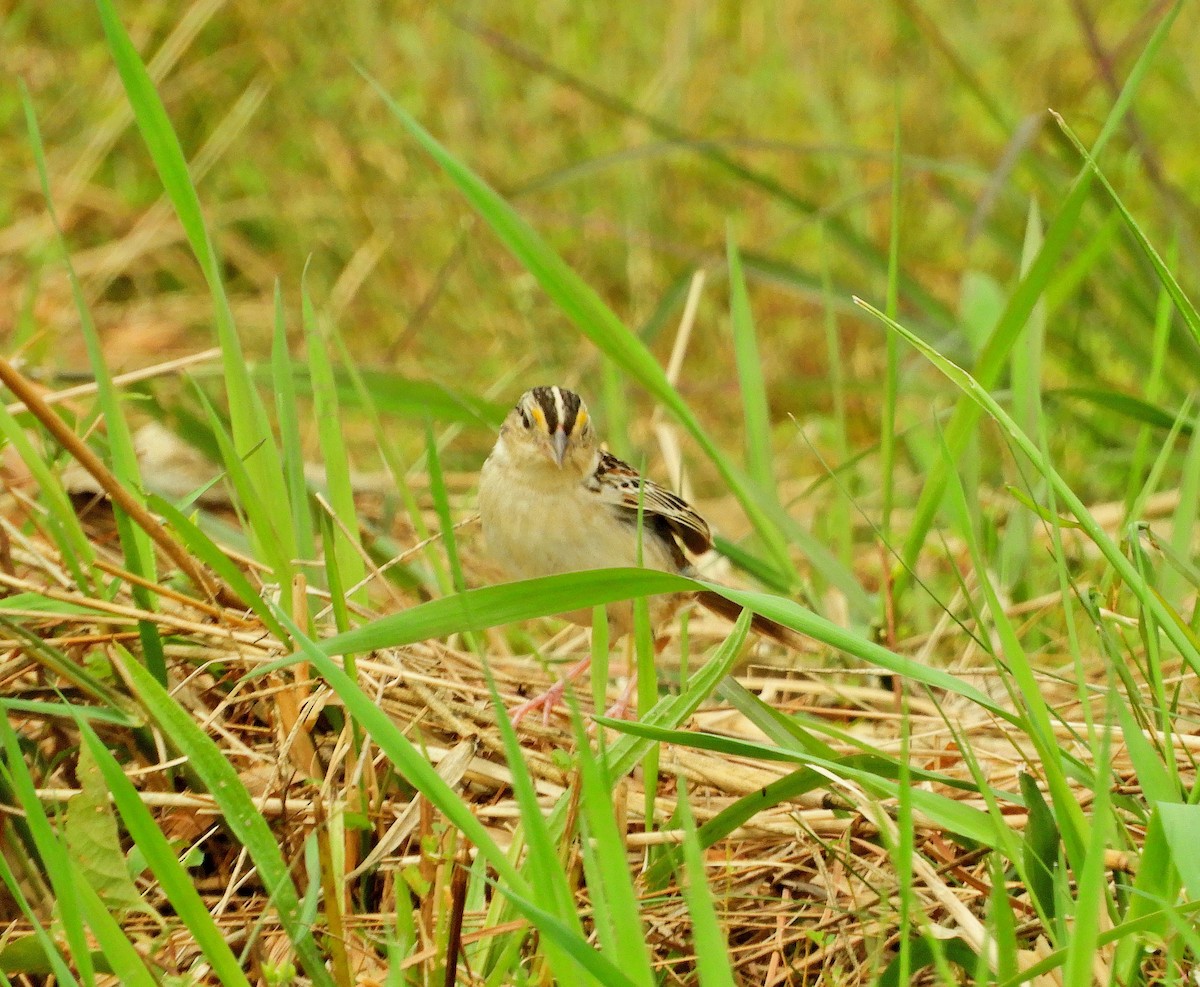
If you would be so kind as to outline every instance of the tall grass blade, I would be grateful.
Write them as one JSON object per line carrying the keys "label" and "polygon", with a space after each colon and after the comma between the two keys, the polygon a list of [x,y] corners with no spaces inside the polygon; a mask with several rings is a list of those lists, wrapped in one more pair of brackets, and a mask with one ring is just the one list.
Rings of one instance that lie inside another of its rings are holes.
{"label": "tall grass blade", "polygon": [[731,965],[728,938],[720,926],[706,871],[694,819],[686,793],[687,783],[685,777],[679,776],[677,812],[684,834],[682,849],[683,863],[680,881],[692,924],[692,944],[695,951],[697,971],[701,987],[734,987],[735,981]]}
{"label": "tall grass blade", "polygon": [[[22,88],[25,115],[42,191],[56,234],[56,239],[68,277],[88,357],[96,383],[99,404],[105,423],[113,473],[133,497],[141,499],[143,486],[136,454],[121,404],[111,379],[97,332],[72,262],[52,198],[40,130],[27,92]],[[157,581],[155,553],[149,535],[133,522],[126,513],[114,504],[114,515],[128,570],[151,584]],[[147,620],[138,624],[145,662],[161,683],[166,681],[165,657],[156,626]],[[131,586],[132,595],[140,608],[152,612],[157,602],[146,587],[136,583]]]}
{"label": "tall grass blade", "polygon": [[248,986],[249,982],[196,889],[192,878],[177,860],[176,855],[134,787],[111,754],[84,719],[76,718],[83,740],[103,775],[127,830],[155,875],[176,914],[186,927],[222,984]]}
{"label": "tall grass blade", "polygon": [[366,569],[361,552],[358,516],[351,479],[350,465],[343,434],[333,371],[324,336],[305,281],[302,285],[302,313],[307,344],[308,365],[313,389],[313,406],[325,475],[324,479],[333,512],[332,541],[325,544],[326,557],[332,556],[345,587],[351,588],[347,601],[363,607],[367,602],[367,589],[364,583]]}
{"label": "tall grass blade", "polygon": [[[271,504],[287,503],[282,466],[262,402],[254,389],[235,328],[215,245],[210,237],[180,143],[145,66],[109,0],[96,0],[102,27],[136,121],[151,158],[205,278],[213,299],[215,322],[222,356],[235,449],[243,457],[256,450],[246,464],[258,497]],[[289,558],[295,557],[294,548],[287,553]]]}
{"label": "tall grass blade", "polygon": [[436,161],[518,261],[535,277],[542,288],[598,349],[634,379],[677,418],[717,468],[767,546],[775,563],[789,573],[794,572],[785,537],[769,514],[769,504],[702,427],[697,417],[671,384],[650,351],[618,318],[596,293],[561,258],[494,190],[450,153],[407,111],[394,101],[379,83],[366,76],[395,117]]}
{"label": "tall grass blade", "polygon": [[739,380],[745,431],[745,465],[749,479],[757,484],[764,495],[772,496],[776,488],[771,447],[770,422],[765,383],[752,312],[737,243],[730,228],[727,232],[727,260],[730,284],[730,314],[736,366]]}
{"label": "tall grass blade", "polygon": [[274,327],[271,358],[271,383],[280,438],[282,462],[288,494],[288,516],[291,522],[292,537],[300,560],[314,561],[317,555],[310,495],[304,469],[304,454],[300,426],[301,411],[299,406],[292,362],[290,356],[281,288],[277,280],[274,292]]}

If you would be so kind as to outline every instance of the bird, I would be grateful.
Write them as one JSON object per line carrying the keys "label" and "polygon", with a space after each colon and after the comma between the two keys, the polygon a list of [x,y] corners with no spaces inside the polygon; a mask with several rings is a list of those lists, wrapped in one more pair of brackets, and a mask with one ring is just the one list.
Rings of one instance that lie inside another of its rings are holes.
{"label": "bird", "polygon": [[[538,386],[524,392],[501,426],[494,447],[481,468],[477,507],[488,553],[512,579],[526,579],[581,570],[615,567],[642,567],[689,576],[697,575],[687,553],[699,557],[713,547],[711,528],[702,516],[682,498],[644,476],[601,446],[588,407],[577,393],[559,386]],[[691,599],[732,622],[743,608],[713,590],[656,596],[649,599],[650,627],[661,627]],[[584,658],[548,693],[512,711],[514,721],[541,704],[545,719],[570,680],[586,671],[591,658]],[[610,640],[615,640],[633,630],[633,602],[625,601],[607,607]],[[751,628],[795,650],[800,647],[800,636],[776,622],[755,613]],[[593,611],[589,608],[561,615],[574,623],[591,627]]]}

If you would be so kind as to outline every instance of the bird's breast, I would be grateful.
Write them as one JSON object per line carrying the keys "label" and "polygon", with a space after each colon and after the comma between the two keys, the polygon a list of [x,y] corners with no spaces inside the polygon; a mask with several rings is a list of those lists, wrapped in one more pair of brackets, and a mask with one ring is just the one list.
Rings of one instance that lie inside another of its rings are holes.
{"label": "bird's breast", "polygon": [[[638,527],[573,479],[556,471],[545,476],[511,477],[505,467],[490,460],[482,470],[478,506],[489,554],[515,578],[526,578],[587,569],[638,565]],[[668,546],[650,529],[642,530],[642,565],[669,572],[677,568]]]}

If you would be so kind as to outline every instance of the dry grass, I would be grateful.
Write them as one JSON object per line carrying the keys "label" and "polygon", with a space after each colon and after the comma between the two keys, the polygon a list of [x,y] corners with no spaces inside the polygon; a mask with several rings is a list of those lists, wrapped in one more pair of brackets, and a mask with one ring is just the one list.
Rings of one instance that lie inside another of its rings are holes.
{"label": "dry grass", "polygon": [[[288,858],[299,864],[307,840],[343,811],[365,811],[366,827],[346,833],[345,944],[359,983],[383,983],[388,966],[379,946],[394,926],[396,900],[407,901],[414,872],[443,889],[449,869],[467,860],[428,804],[409,790],[367,740],[357,752],[349,728],[337,730],[337,695],[301,667],[240,683],[242,676],[281,656],[280,648],[248,614],[159,589],[157,611],[142,611],[125,588],[109,601],[88,600],[72,590],[53,548],[26,523],[38,516],[10,469],[0,513],[0,582],[6,594],[33,593],[98,613],[9,608],[4,615],[83,668],[108,668],[118,690],[121,665],[112,645],[136,638],[135,621],[152,621],[168,642],[171,690],[237,769]],[[759,813],[706,851],[706,870],[740,983],[869,983],[893,948],[903,893],[934,929],[986,951],[986,915],[995,877],[981,852],[916,814],[910,892],[903,891],[888,844],[896,838],[896,805],[879,801],[844,778]],[[1037,757],[1027,739],[977,708],[838,672],[788,673],[750,660],[741,677],[746,684],[783,713],[803,713],[898,756],[903,725],[910,765],[963,781],[969,788],[935,787],[945,795],[985,811],[959,747],[964,743],[995,791],[1017,792],[1019,773],[1037,773]],[[508,846],[520,817],[479,654],[433,641],[358,657],[359,682],[465,800],[501,845]],[[654,961],[668,983],[693,983],[690,918],[675,887],[648,888],[640,865],[652,848],[677,841],[682,832],[663,826],[673,813],[676,779],[686,779],[693,812],[701,825],[744,797],[787,775],[794,766],[669,745],[662,749],[654,826],[647,826],[641,772],[619,782],[614,805],[635,874]],[[102,727],[105,743],[126,756],[125,768],[166,835],[205,854],[195,881],[235,950],[257,940],[248,953],[252,967],[287,956],[287,942],[238,843],[229,838],[214,799],[180,781],[169,738],[158,736],[151,751],[127,729]],[[50,810],[76,795],[77,732],[60,719],[13,712],[43,799]],[[531,716],[520,730],[524,759],[545,810],[578,797],[578,780],[558,754],[572,740],[561,721],[545,726]],[[0,688],[9,699],[88,701],[77,685],[47,667],[22,634],[1,642]],[[196,958],[196,944],[171,919],[161,889],[143,883],[144,900],[160,917],[128,920],[126,928],[164,970],[184,971]],[[1093,756],[1075,682],[1047,670],[1039,683],[1060,715],[1055,737],[1066,754],[1088,764]],[[488,635],[487,659],[508,704],[551,681],[529,656],[511,653],[504,635]],[[1184,694],[1175,725],[1182,783],[1194,786],[1200,727],[1194,684],[1174,670],[1167,681]],[[690,726],[726,738],[768,742],[757,728],[730,708],[707,703]],[[432,930],[449,904],[416,898],[424,942],[401,967],[432,968],[441,961]],[[1014,913],[1025,918],[1023,966],[1050,951],[1023,887],[1005,889]],[[90,537],[110,571],[120,572],[106,505],[93,501],[82,507]],[[970,658],[963,632],[953,628],[909,644],[914,655]],[[1137,779],[1118,736],[1112,764],[1123,796],[1140,801]],[[718,622],[697,617],[689,629],[696,654],[722,636]],[[566,631],[542,651],[548,657],[577,655],[586,644],[581,633]],[[482,911],[462,914],[463,944],[505,931],[485,927]],[[576,849],[567,855],[581,915],[590,909]],[[1106,860],[1112,873],[1133,871],[1137,855],[1113,850]],[[2,920],[9,938],[29,929],[6,900]],[[1096,678],[1089,717],[1102,718],[1108,683]],[[1026,816],[1013,804],[1003,808],[1007,823],[1020,834]],[[1054,623],[1057,601],[1043,598],[1034,619]],[[1080,784],[1076,791],[1086,813],[1092,792]],[[666,676],[678,654],[669,647],[662,658]],[[996,677],[980,668],[978,678],[986,692]],[[840,754],[855,754],[857,746],[833,741]],[[477,982],[462,969],[459,983]]]}

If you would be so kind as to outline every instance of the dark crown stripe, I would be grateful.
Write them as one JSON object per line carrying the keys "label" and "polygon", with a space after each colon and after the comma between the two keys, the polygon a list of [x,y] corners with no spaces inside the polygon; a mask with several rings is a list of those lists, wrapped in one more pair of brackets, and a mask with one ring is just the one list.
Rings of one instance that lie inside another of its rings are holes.
{"label": "dark crown stripe", "polygon": [[582,402],[578,395],[573,392],[565,390],[560,390],[564,411],[563,429],[568,434],[572,434],[574,429]]}
{"label": "dark crown stripe", "polygon": [[544,413],[547,430],[552,435],[561,425],[565,433],[571,434],[575,426],[582,403],[580,397],[571,391],[556,387],[534,387],[531,392],[534,400]]}
{"label": "dark crown stripe", "polygon": [[545,418],[547,431],[552,435],[558,427],[558,417],[557,404],[554,393],[556,389],[552,387],[535,387],[532,392],[534,399],[543,412]]}

